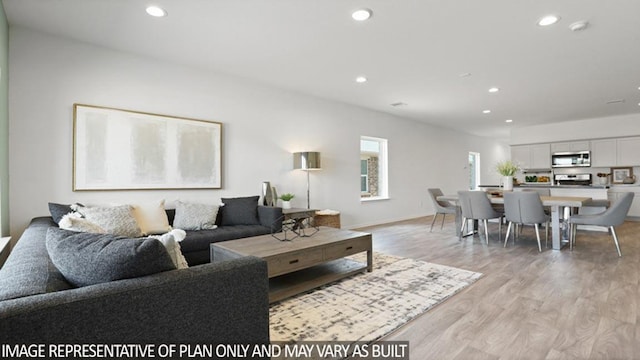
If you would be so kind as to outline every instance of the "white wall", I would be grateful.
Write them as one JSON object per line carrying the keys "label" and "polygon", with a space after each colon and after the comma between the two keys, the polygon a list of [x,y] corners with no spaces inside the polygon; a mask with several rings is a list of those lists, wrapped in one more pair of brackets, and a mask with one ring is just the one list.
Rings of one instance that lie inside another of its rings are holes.
{"label": "white wall", "polygon": [[640,114],[632,114],[630,115],[616,116],[581,120],[549,124],[540,125],[511,129],[510,145],[539,143],[556,142],[576,140],[631,136],[640,135]]}
{"label": "white wall", "polygon": [[[311,203],[313,208],[341,210],[343,227],[354,227],[416,217],[433,212],[425,190],[436,185],[448,193],[464,188],[467,183],[466,167],[468,150],[482,153],[483,182],[494,183],[498,181],[492,165],[508,156],[508,147],[493,140],[475,137],[365,109],[273,88],[235,77],[207,72],[97,47],[20,28],[12,27],[10,33],[10,201],[12,234],[19,235],[33,216],[48,215],[47,201],[66,203],[78,201],[86,204],[125,203],[164,198],[170,203],[177,199],[215,203],[222,197],[259,195],[262,181],[271,181],[279,191],[296,193],[293,206],[306,206],[306,173],[292,170],[292,151],[321,151],[323,171],[311,173]],[[223,190],[129,191],[72,192],[72,106],[74,102],[223,122]],[[359,141],[361,134],[389,139],[390,200],[361,203],[359,196]]]}

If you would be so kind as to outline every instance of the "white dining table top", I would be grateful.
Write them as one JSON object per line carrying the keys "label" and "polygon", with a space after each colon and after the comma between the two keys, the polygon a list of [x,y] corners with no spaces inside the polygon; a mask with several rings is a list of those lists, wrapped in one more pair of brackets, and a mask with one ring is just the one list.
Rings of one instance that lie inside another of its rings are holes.
{"label": "white dining table top", "polygon": [[[543,206],[560,206],[577,207],[581,207],[592,199],[591,197],[558,196],[540,196]],[[454,195],[444,195],[437,197],[438,200],[445,201],[458,201],[458,195],[456,194]],[[504,197],[496,197],[494,196],[489,198],[492,204],[504,204]]]}

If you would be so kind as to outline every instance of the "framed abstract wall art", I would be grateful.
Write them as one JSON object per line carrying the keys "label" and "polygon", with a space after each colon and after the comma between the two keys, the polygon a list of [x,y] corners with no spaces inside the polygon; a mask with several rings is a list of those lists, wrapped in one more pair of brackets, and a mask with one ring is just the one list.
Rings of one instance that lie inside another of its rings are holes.
{"label": "framed abstract wall art", "polygon": [[74,104],[73,139],[73,191],[107,190],[178,189],[212,189],[221,188],[222,136],[222,123],[195,119],[80,104]]}

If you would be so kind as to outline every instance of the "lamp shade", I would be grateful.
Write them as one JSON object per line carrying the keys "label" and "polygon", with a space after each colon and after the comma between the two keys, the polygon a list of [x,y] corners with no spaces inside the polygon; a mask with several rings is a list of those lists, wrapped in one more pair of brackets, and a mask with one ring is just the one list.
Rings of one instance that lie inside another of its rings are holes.
{"label": "lamp shade", "polygon": [[297,152],[293,154],[294,156],[294,169],[309,170],[321,170],[321,160],[319,152]]}

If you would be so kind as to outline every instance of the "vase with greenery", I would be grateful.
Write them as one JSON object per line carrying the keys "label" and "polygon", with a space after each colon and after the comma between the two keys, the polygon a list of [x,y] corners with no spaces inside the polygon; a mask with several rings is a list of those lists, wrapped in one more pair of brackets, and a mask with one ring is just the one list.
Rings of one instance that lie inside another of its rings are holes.
{"label": "vase with greenery", "polygon": [[507,161],[500,162],[496,165],[496,169],[499,174],[503,176],[503,190],[513,190],[513,178],[519,169],[520,169],[518,165],[513,162],[509,160],[505,160]]}
{"label": "vase with greenery", "polygon": [[290,202],[295,196],[294,194],[288,193],[284,193],[279,197],[282,201],[282,207],[283,209],[287,209],[291,208],[291,204]]}

